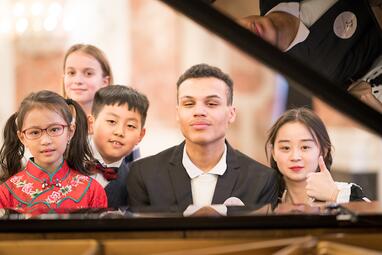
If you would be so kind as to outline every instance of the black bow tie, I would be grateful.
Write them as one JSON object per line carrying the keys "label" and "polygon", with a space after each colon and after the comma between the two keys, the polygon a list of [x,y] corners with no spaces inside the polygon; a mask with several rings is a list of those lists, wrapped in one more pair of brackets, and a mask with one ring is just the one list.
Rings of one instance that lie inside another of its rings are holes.
{"label": "black bow tie", "polygon": [[95,168],[96,172],[101,172],[105,179],[109,181],[117,179],[118,173],[118,167],[106,167],[100,163],[96,163]]}

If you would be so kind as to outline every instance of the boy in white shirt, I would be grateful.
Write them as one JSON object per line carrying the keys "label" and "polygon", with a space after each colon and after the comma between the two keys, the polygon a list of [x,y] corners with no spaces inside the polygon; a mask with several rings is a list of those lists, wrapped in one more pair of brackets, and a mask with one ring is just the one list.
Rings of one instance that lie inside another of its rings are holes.
{"label": "boy in white shirt", "polygon": [[144,126],[149,104],[147,97],[134,89],[126,86],[118,85],[103,87],[95,93],[91,116],[89,117],[90,137],[94,156],[98,163],[95,168],[93,178],[97,180],[104,188],[107,194],[109,208],[117,208],[127,206],[127,198],[126,179],[129,167],[129,163],[135,158],[133,154],[134,147],[141,141],[145,134],[145,130]]}

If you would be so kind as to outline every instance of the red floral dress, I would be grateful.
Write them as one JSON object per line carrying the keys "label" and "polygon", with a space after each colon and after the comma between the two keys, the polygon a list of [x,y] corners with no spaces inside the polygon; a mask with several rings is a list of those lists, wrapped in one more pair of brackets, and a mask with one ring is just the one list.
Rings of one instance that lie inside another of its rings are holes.
{"label": "red floral dress", "polygon": [[99,183],[90,177],[82,174],[75,170],[69,168],[65,160],[61,167],[53,173],[49,173],[42,169],[37,165],[29,160],[24,170],[11,177],[4,183],[0,185],[0,208],[9,208],[24,213],[43,212],[73,210],[84,208],[107,208],[107,199],[105,191]]}

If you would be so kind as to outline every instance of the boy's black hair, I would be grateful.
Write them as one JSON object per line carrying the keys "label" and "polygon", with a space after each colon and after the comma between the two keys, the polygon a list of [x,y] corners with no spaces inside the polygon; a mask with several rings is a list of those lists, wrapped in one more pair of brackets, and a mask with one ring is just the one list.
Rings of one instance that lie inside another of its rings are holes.
{"label": "boy's black hair", "polygon": [[118,106],[126,104],[128,105],[128,109],[136,111],[141,115],[142,128],[144,126],[149,106],[149,101],[145,95],[130,87],[121,85],[111,85],[100,89],[96,92],[93,103],[92,108],[92,115],[96,118],[105,105],[111,105],[119,105]]}

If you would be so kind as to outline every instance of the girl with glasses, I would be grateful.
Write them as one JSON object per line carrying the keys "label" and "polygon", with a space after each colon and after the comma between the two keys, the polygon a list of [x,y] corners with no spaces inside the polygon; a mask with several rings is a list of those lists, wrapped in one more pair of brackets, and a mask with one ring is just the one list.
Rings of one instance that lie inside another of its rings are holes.
{"label": "girl with glasses", "polygon": [[[41,91],[36,93],[32,93],[22,101],[18,111],[9,118],[4,129],[4,143],[0,151],[0,162],[3,172],[1,179],[5,182],[0,185],[0,208],[9,208],[21,212],[42,212],[80,209],[81,208],[107,208],[107,198],[104,190],[97,182],[88,176],[93,158],[87,142],[87,118],[80,105],[72,100],[66,100],[56,93],[49,91]],[[22,160],[25,149],[29,150],[32,156],[27,163],[26,167],[22,170]]]}

